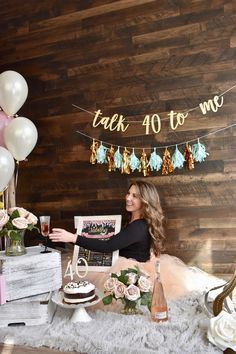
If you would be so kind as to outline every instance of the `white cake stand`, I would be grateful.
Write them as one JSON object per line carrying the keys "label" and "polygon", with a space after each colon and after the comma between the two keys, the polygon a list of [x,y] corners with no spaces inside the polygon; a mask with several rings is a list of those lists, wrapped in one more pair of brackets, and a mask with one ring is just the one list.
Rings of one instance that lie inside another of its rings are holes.
{"label": "white cake stand", "polygon": [[70,319],[73,323],[80,322],[88,322],[92,320],[92,319],[89,315],[86,310],[86,307],[89,307],[98,303],[102,298],[102,293],[97,289],[95,290],[96,298],[94,301],[82,303],[80,304],[68,304],[63,301],[64,295],[62,289],[57,292],[53,294],[52,299],[53,302],[63,308],[71,309],[75,309],[74,310],[73,314]]}

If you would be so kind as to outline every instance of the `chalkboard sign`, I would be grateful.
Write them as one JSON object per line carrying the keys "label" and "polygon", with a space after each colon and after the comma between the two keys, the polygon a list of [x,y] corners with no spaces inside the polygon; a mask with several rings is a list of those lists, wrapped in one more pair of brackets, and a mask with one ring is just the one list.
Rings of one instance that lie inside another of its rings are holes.
{"label": "chalkboard sign", "polygon": [[[121,215],[109,215],[105,216],[74,216],[75,226],[78,234],[84,237],[100,239],[102,243],[105,242],[112,236],[120,231],[121,225]],[[74,268],[80,258],[85,258],[87,262],[89,267],[89,271],[107,271],[114,263],[118,259],[119,251],[117,251],[110,253],[102,253],[98,252],[90,251],[79,246],[75,245],[74,250],[72,262],[72,265]],[[80,266],[78,262],[78,268],[83,270],[83,265]]]}

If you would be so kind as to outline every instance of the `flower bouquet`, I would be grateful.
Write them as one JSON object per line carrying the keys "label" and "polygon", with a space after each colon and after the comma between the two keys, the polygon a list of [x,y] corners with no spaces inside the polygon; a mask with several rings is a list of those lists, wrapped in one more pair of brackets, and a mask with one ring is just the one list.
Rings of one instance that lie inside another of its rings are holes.
{"label": "flower bouquet", "polygon": [[150,309],[152,293],[151,289],[152,283],[148,274],[143,272],[138,267],[122,270],[118,273],[112,273],[106,281],[104,285],[105,293],[110,293],[104,297],[103,300],[104,305],[107,305],[111,303],[113,299],[117,300],[121,300],[124,306],[122,313],[127,314],[134,314],[141,313],[137,306],[138,305],[142,305],[146,306]]}
{"label": "flower bouquet", "polygon": [[7,210],[3,209],[0,210],[0,236],[4,236],[8,242],[8,244],[6,247],[6,255],[21,255],[26,253],[26,250],[24,246],[24,236],[25,230],[29,230],[38,229],[35,225],[37,224],[38,218],[32,213],[23,208],[18,207],[14,207]]}

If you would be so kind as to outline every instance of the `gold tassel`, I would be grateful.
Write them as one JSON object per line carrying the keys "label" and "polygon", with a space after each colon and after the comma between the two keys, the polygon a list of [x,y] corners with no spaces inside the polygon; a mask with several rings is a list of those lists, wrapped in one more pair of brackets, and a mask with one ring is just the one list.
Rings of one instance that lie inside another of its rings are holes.
{"label": "gold tassel", "polygon": [[168,174],[173,172],[174,168],[171,160],[171,156],[169,151],[168,148],[165,148],[165,150],[163,156],[162,171],[162,175],[168,175]]}
{"label": "gold tassel", "polygon": [[112,145],[108,150],[107,153],[108,167],[108,171],[110,172],[115,170],[115,166],[114,153],[115,153],[114,148]]}
{"label": "gold tassel", "polygon": [[149,164],[149,162],[146,154],[144,150],[144,148],[140,158],[140,163],[139,172],[142,172],[144,177],[148,176],[150,171]]}
{"label": "gold tassel", "polygon": [[96,142],[94,138],[92,144],[90,148],[91,152],[90,161],[91,164],[95,164],[96,162],[96,153],[98,148],[98,144],[99,145],[97,141]]}
{"label": "gold tassel", "polygon": [[129,159],[130,153],[130,151],[125,147],[122,153],[122,160],[121,173],[124,174],[130,174],[130,167],[129,163],[130,157]]}
{"label": "gold tassel", "polygon": [[194,168],[194,161],[191,147],[187,142],[186,145],[184,153],[184,156],[186,163],[188,169],[191,170]]}

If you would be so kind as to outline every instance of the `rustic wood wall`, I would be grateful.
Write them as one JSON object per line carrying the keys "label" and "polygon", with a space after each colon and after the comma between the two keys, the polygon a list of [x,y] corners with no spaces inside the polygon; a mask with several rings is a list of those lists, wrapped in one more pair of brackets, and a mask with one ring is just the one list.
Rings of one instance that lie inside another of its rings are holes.
{"label": "rustic wood wall", "polygon": [[[17,192],[17,204],[25,207],[38,214],[51,214],[53,226],[65,227],[73,231],[73,215],[120,214],[124,207],[123,198],[130,180],[140,177],[152,181],[158,186],[167,221],[167,252],[176,255],[189,264],[195,264],[212,273],[231,273],[235,270],[236,188],[235,127],[223,129],[235,123],[236,89],[232,88],[236,83],[236,6],[234,0],[115,0],[75,0],[46,0],[36,1],[2,0],[0,8],[1,27],[0,48],[0,72],[13,69],[24,76],[30,88],[27,100],[18,113],[32,120],[38,129],[39,137],[36,147],[26,161],[20,163]],[[196,164],[192,172],[186,169],[176,170],[170,175],[162,176],[160,172],[152,172],[148,178],[137,172],[124,176],[118,171],[109,173],[104,165],[93,165],[89,163],[91,139],[76,132],[77,130],[105,142],[136,148],[171,145],[208,135],[202,141],[210,154],[205,162]],[[228,91],[224,96],[224,105],[216,111],[203,115],[199,109],[191,111],[184,124],[174,131],[170,129],[167,114],[172,110],[183,112],[198,107],[199,103]],[[121,114],[130,122],[130,128],[123,132],[104,130],[102,126],[92,127],[93,115],[89,113],[100,108],[106,117],[116,113]],[[161,133],[146,135],[142,122],[146,114],[156,113],[163,119]],[[78,105],[89,112],[82,111],[72,105]],[[208,134],[221,129],[217,134]]]}

